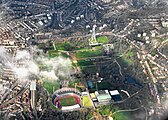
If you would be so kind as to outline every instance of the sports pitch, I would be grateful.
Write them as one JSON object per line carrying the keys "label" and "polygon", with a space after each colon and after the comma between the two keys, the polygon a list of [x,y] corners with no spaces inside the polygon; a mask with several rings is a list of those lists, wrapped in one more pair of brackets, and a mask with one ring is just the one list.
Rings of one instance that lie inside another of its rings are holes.
{"label": "sports pitch", "polygon": [[82,98],[83,104],[85,108],[92,107],[92,105],[91,101],[88,96],[83,96]]}
{"label": "sports pitch", "polygon": [[68,96],[64,96],[60,98],[59,99],[62,107],[63,106],[69,106],[73,105],[78,104],[78,102],[74,96],[66,95]]}

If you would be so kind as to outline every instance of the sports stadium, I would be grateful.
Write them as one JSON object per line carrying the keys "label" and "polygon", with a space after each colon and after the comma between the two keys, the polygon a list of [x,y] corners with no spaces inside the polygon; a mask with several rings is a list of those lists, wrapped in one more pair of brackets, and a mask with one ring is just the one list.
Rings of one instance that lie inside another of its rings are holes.
{"label": "sports stadium", "polygon": [[54,92],[52,99],[52,104],[57,108],[61,109],[63,111],[70,111],[77,110],[81,108],[81,93],[75,89],[73,88],[64,88],[60,89]]}

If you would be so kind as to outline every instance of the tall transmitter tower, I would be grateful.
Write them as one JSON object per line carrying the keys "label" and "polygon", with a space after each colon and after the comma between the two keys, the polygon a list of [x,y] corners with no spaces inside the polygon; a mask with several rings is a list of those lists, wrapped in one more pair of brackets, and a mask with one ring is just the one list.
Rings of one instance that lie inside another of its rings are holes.
{"label": "tall transmitter tower", "polygon": [[96,39],[96,31],[95,30],[97,26],[95,25],[93,25],[92,31],[92,35],[90,39],[89,40],[89,45],[91,46],[98,45],[98,43]]}

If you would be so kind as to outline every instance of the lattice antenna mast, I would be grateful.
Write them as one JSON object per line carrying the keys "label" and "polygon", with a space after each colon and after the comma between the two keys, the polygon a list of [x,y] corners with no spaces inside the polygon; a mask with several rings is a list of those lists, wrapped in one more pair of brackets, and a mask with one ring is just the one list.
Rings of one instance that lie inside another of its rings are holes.
{"label": "lattice antenna mast", "polygon": [[98,43],[96,39],[96,27],[98,26],[94,25],[93,25],[91,38],[89,40],[89,45],[91,46],[98,45]]}
{"label": "lattice antenna mast", "polygon": [[96,30],[96,25],[93,25],[92,32],[92,40],[96,40],[96,33],[95,28]]}

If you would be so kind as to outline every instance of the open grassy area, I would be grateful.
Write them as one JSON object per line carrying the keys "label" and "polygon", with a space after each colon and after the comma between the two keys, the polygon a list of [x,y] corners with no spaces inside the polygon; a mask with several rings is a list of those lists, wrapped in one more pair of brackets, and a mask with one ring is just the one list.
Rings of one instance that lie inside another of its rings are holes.
{"label": "open grassy area", "polygon": [[105,106],[101,106],[98,110],[101,115],[105,115],[110,116],[108,115],[112,114],[111,107],[110,105],[103,105]]}
{"label": "open grassy area", "polygon": [[61,55],[61,53],[54,50],[50,50],[49,49],[48,54],[50,58],[57,57]]}
{"label": "open grassy area", "polygon": [[108,43],[109,40],[108,40],[107,36],[101,36],[97,38],[97,42],[102,43]]}
{"label": "open grassy area", "polygon": [[68,42],[63,43],[55,44],[56,50],[60,50],[69,51],[73,50],[74,47]]}
{"label": "open grassy area", "polygon": [[83,103],[85,108],[92,107],[92,105],[91,101],[88,96],[82,96],[82,103]]}
{"label": "open grassy area", "polygon": [[45,46],[45,44],[38,44],[38,48],[43,49]]}
{"label": "open grassy area", "polygon": [[44,81],[43,83],[43,87],[51,94],[53,93],[53,89],[54,87],[54,91],[60,88],[60,84],[56,81],[50,82],[52,81]]}
{"label": "open grassy area", "polygon": [[126,114],[125,112],[119,112],[115,114],[114,113],[113,118],[115,120],[130,120],[130,119]]}
{"label": "open grassy area", "polygon": [[52,45],[48,45],[48,43],[40,43],[36,46],[40,49],[54,49]]}
{"label": "open grassy area", "polygon": [[87,60],[78,60],[78,66],[85,66],[94,65],[93,61]]}
{"label": "open grassy area", "polygon": [[68,55],[62,52],[60,52],[53,50],[49,50],[48,52],[49,58],[53,58],[56,57],[61,56],[66,58],[69,57]]}
{"label": "open grassy area", "polygon": [[85,73],[97,73],[98,71],[97,67],[95,66],[97,65],[92,65],[94,66],[81,66],[81,70]]}
{"label": "open grassy area", "polygon": [[78,58],[82,58],[95,57],[103,55],[102,54],[102,50],[98,49],[92,50],[94,49],[89,49],[91,50],[84,51],[80,51],[76,53],[76,57]]}
{"label": "open grassy area", "polygon": [[73,96],[69,96],[65,98],[60,98],[59,101],[60,99],[61,106],[69,106],[77,104],[76,103],[76,101],[74,97]]}
{"label": "open grassy area", "polygon": [[121,56],[123,56],[118,59],[120,64],[126,66],[130,65],[134,62],[136,62],[134,60],[136,59],[134,58],[136,54],[136,49],[132,48],[133,49],[128,49],[123,53],[121,53]]}
{"label": "open grassy area", "polygon": [[84,91],[85,87],[80,80],[75,80],[77,81],[70,81],[68,85],[68,87],[73,88],[75,88],[75,83],[76,85],[76,89],[82,92],[83,89]]}
{"label": "open grassy area", "polygon": [[133,57],[133,53],[134,52],[130,51],[127,53],[127,57]]}
{"label": "open grassy area", "polygon": [[134,111],[120,111],[115,113],[115,111],[112,115],[113,119],[116,120],[145,120],[147,115],[145,110],[142,106],[142,108],[140,108]]}
{"label": "open grassy area", "polygon": [[82,48],[84,47],[80,48],[75,47],[74,50],[85,51],[89,50],[87,49],[89,48]]}
{"label": "open grassy area", "polygon": [[[124,55],[125,56],[120,57],[118,60],[119,63],[122,63],[122,65],[127,66],[127,65],[131,65],[133,62],[130,58]],[[131,54],[131,53],[130,52],[130,54]]]}

